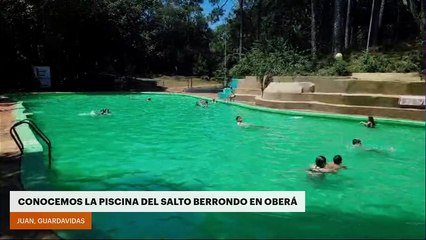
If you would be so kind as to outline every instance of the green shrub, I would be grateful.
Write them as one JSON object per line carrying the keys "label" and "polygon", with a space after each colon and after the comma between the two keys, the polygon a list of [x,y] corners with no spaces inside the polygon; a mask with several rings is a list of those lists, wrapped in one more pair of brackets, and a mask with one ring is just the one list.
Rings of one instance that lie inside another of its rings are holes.
{"label": "green shrub", "polygon": [[382,55],[374,55],[367,53],[365,53],[361,58],[361,71],[364,72],[385,72],[392,71],[391,61],[387,58]]}
{"label": "green shrub", "polygon": [[290,46],[284,41],[280,40],[271,41],[261,44],[255,44],[251,51],[245,55],[245,57],[230,70],[230,75],[249,75],[262,76],[268,72],[274,75],[301,74],[312,71],[311,67],[312,65],[309,55],[303,52],[298,51]]}
{"label": "green shrub", "polygon": [[396,71],[397,72],[408,72],[419,71],[418,66],[412,62],[410,61],[402,60],[394,63],[394,68]]}
{"label": "green shrub", "polygon": [[345,60],[341,59],[337,59],[334,64],[332,70],[332,75],[345,76],[351,75],[348,67],[350,65]]}
{"label": "green shrub", "polygon": [[363,53],[362,55],[358,55],[352,58],[349,63],[349,67],[351,72],[420,72],[423,68],[423,55],[416,52],[413,53],[408,53],[403,54],[399,53],[377,54]]}

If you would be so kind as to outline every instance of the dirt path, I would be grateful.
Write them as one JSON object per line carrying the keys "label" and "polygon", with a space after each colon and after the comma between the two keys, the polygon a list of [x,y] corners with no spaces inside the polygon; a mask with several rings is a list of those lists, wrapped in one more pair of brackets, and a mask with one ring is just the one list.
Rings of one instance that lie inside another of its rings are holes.
{"label": "dirt path", "polygon": [[13,231],[9,230],[9,191],[23,190],[20,176],[21,172],[20,165],[21,158],[19,156],[19,150],[10,135],[9,130],[15,120],[13,112],[16,106],[14,103],[0,103],[0,211],[0,239],[59,239],[59,237],[51,231],[39,231],[27,230]]}

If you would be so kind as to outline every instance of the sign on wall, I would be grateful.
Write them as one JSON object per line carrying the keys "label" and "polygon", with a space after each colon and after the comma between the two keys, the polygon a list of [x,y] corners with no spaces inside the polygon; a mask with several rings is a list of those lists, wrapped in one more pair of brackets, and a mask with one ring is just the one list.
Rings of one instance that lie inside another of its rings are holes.
{"label": "sign on wall", "polygon": [[51,87],[51,80],[50,67],[48,66],[35,66],[34,69],[34,73],[36,77],[40,82],[41,83],[41,87],[47,88]]}

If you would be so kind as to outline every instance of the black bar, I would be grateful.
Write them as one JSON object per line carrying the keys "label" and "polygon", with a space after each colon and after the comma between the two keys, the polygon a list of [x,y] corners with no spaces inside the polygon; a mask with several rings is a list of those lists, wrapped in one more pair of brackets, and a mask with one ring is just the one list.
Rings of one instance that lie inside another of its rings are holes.
{"label": "black bar", "polygon": [[49,168],[51,165],[52,156],[51,153],[51,142],[50,140],[41,130],[34,122],[29,119],[25,119],[16,123],[12,126],[10,130],[10,134],[20,150],[22,156],[24,148],[24,146],[19,136],[17,133],[15,128],[20,125],[25,123],[28,124],[31,129],[42,138],[48,147],[49,161]]}

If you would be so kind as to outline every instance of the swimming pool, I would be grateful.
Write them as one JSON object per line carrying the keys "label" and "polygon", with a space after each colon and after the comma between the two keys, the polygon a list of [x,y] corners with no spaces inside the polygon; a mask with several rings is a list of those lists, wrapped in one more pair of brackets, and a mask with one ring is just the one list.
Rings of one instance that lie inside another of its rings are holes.
{"label": "swimming pool", "polygon": [[[93,213],[93,231],[59,231],[60,236],[67,238],[350,238],[420,238],[424,237],[425,217],[425,132],[423,127],[378,123],[377,129],[367,129],[356,121],[296,115],[269,113],[223,103],[212,104],[207,108],[195,107],[196,98],[187,96],[158,94],[38,94],[21,97],[30,116],[50,138],[53,144],[53,169],[49,170],[47,180],[54,190],[251,190],[306,191],[306,213]],[[305,169],[312,163],[317,155],[325,155],[330,162],[335,154],[341,154],[348,169],[322,178],[312,178],[305,173]],[[383,148],[383,153],[367,152],[351,148],[351,140],[356,137],[362,139],[366,147]],[[235,123],[235,118],[239,114],[247,122],[267,128],[240,128]],[[113,113],[109,116],[90,116],[90,111],[108,107]],[[27,173],[36,169],[24,169]]]}

